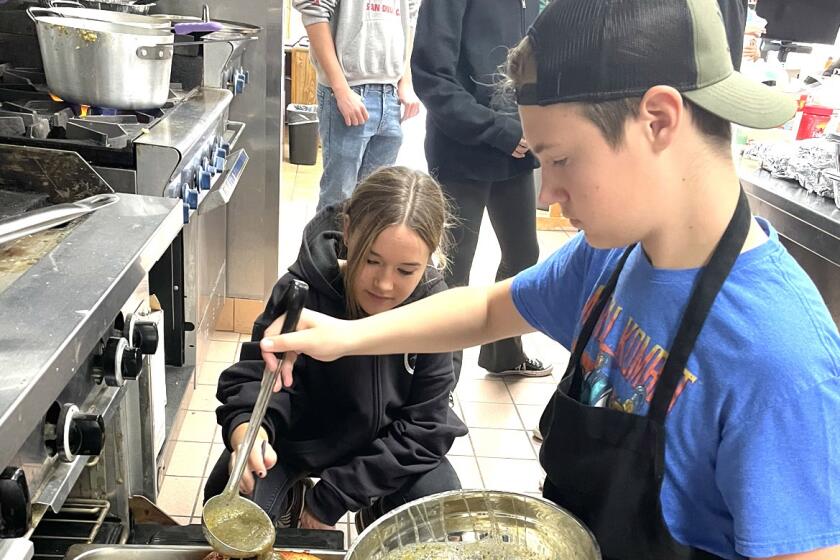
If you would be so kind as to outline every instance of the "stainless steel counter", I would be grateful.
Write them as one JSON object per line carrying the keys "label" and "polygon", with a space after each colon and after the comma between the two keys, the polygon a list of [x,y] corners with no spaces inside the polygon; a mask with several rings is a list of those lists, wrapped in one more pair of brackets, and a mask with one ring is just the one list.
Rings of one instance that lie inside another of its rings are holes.
{"label": "stainless steel counter", "polygon": [[100,336],[114,320],[114,311],[127,300],[182,227],[182,209],[179,200],[121,194],[119,202],[92,214],[73,227],[59,246],[43,257],[0,294],[0,437],[0,465],[7,465],[51,404],[75,373],[77,365],[90,353]]}
{"label": "stainless steel counter", "polygon": [[840,267],[840,210],[831,200],[806,191],[794,182],[771,177],[769,172],[742,170],[740,174],[743,185],[751,199],[752,208],[755,214],[767,217],[781,234]]}
{"label": "stainless steel counter", "polygon": [[779,233],[783,244],[811,277],[827,304],[836,324],[840,325],[840,211],[832,200],[810,193],[794,182],[771,177],[769,172],[742,168],[739,172],[742,184],[748,195],[753,213],[769,220]]}

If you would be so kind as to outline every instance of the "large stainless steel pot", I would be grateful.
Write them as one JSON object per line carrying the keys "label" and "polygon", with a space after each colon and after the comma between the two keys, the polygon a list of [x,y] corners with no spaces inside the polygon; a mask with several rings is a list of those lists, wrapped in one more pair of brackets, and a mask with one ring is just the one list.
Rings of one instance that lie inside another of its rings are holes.
{"label": "large stainless steel pot", "polygon": [[557,560],[601,560],[600,550],[592,534],[571,514],[547,500],[523,494],[486,490],[458,490],[434,495],[414,501],[390,512],[376,521],[362,533],[345,556],[345,560],[381,560],[393,552],[418,543],[473,542],[494,538],[491,558],[507,559],[515,557],[505,551],[506,544],[524,546],[535,558]]}
{"label": "large stainless steel pot", "polygon": [[35,21],[47,84],[52,93],[68,102],[117,109],[145,109],[161,107],[168,99],[174,35],[165,30],[123,25],[115,23],[66,17],[37,16],[37,8],[29,8],[29,14]]}

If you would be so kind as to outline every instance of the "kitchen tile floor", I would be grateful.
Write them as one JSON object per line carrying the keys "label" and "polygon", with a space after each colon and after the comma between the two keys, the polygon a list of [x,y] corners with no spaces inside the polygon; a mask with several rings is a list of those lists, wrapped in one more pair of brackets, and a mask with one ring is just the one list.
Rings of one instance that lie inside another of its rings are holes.
{"label": "kitchen tile floor", "polygon": [[[531,434],[568,358],[568,352],[543,335],[533,334],[525,337],[526,350],[532,355],[555,364],[556,374],[545,378],[525,379],[491,379],[477,364],[478,348],[465,350],[463,372],[456,391],[455,410],[470,429],[470,434],[457,440],[447,456],[458,473],[464,488],[491,488],[538,494],[541,471],[537,459],[539,444],[531,438]],[[223,449],[220,432],[215,422],[215,387],[220,373],[234,361],[242,341],[250,336],[227,332],[212,333],[207,361],[199,366],[196,378],[197,387],[191,400],[160,495],[159,504],[181,524],[200,523],[203,489],[206,478]],[[315,166],[301,166],[284,163],[282,174],[281,233],[281,265],[289,266],[297,254],[302,228],[315,212],[321,166],[320,159]],[[473,284],[487,284],[493,282],[499,254],[490,224],[485,216],[471,278]],[[397,163],[425,170],[423,154],[423,115],[404,124],[405,141]],[[563,232],[538,232],[542,259],[570,239],[570,235]],[[356,535],[351,513],[339,522],[338,528],[346,534],[347,546]]]}

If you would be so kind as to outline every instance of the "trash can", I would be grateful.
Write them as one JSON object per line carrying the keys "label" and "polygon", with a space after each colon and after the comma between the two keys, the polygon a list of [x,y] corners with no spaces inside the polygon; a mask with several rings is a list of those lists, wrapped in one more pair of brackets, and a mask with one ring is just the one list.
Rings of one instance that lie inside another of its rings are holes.
{"label": "trash can", "polygon": [[289,128],[289,161],[294,164],[305,165],[314,165],[317,159],[318,137],[318,128],[317,105],[289,104],[286,112]]}

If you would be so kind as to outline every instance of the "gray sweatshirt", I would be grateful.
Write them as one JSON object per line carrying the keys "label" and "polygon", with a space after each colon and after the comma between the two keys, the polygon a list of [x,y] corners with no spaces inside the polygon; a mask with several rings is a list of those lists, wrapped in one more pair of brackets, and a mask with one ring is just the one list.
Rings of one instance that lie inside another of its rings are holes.
{"label": "gray sweatshirt", "polygon": [[[410,30],[414,27],[420,0],[294,0],[294,6],[302,15],[303,24],[307,26],[315,23],[326,22],[330,24],[338,61],[349,86],[365,84],[387,84],[396,85],[405,71],[406,48]],[[316,59],[312,56],[320,84],[328,85],[328,78]]]}

